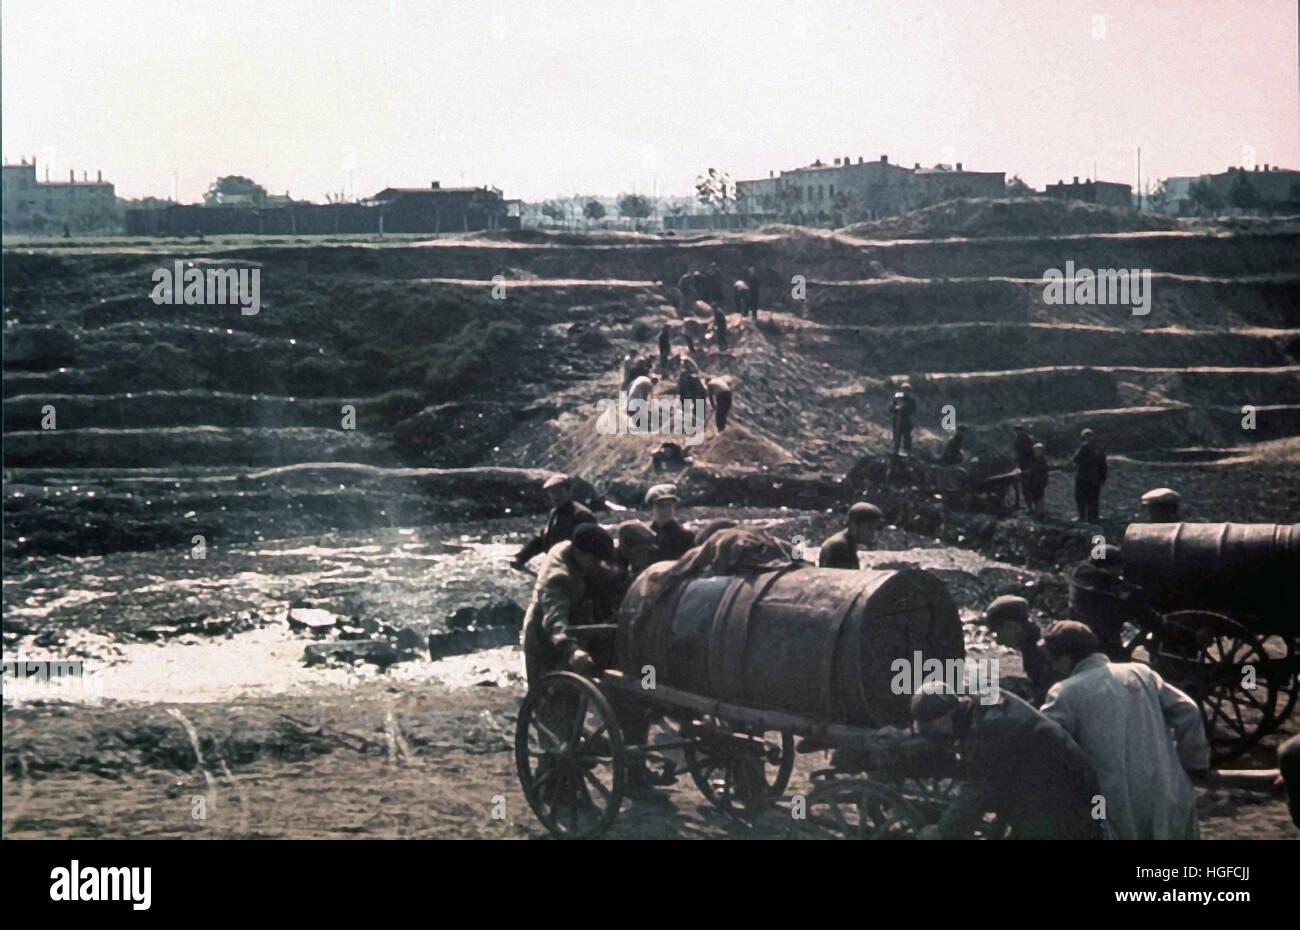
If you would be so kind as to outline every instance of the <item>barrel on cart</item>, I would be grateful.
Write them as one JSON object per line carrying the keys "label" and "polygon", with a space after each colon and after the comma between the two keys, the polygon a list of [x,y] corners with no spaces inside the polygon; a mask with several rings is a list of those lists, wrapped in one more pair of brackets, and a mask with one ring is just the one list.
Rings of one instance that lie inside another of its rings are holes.
{"label": "barrel on cart", "polygon": [[1122,547],[1125,580],[1141,586],[1152,609],[1161,615],[1158,627],[1143,632],[1148,659],[1162,675],[1200,702],[1217,762],[1240,755],[1288,718],[1297,700],[1297,668],[1300,664],[1300,524],[1253,524],[1133,523],[1127,528]]}
{"label": "barrel on cart", "polygon": [[852,572],[795,564],[792,568],[748,574],[691,577],[664,584],[664,568],[651,568],[636,581],[621,606],[617,625],[586,629],[584,636],[615,636],[615,664],[588,677],[557,672],[532,685],[520,713],[516,738],[517,767],[529,805],[551,832],[564,836],[597,836],[617,815],[631,773],[642,780],[670,773],[674,758],[680,759],[703,794],[719,808],[738,813],[754,813],[783,794],[793,768],[795,735],[808,737],[822,746],[870,746],[881,727],[908,725],[910,693],[894,687],[897,661],[960,660],[965,656],[960,618],[946,587],[934,576],[918,570]]}

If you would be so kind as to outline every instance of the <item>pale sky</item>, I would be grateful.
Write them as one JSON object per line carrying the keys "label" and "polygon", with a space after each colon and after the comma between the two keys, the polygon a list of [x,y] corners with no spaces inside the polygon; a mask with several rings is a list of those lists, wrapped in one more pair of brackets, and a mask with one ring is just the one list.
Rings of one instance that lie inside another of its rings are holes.
{"label": "pale sky", "polygon": [[712,166],[741,179],[845,155],[910,164],[961,160],[969,170],[1004,170],[1037,186],[1078,175],[1134,183],[1139,145],[1145,179],[1221,170],[1249,159],[1300,169],[1297,0],[866,0],[808,3],[688,0],[484,0],[3,0],[2,137],[6,163],[35,155],[52,180],[99,169],[123,197],[171,195],[194,202],[217,176],[242,173],[274,192],[317,201],[340,189],[365,197],[386,186],[496,184],[509,196],[533,200],[577,193],[690,193],[696,174]]}

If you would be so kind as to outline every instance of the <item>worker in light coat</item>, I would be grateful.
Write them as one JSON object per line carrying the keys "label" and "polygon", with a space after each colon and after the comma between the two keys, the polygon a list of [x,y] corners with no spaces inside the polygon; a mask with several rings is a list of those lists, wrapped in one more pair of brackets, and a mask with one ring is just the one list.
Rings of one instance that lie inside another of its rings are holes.
{"label": "worker in light coat", "polygon": [[1199,839],[1195,794],[1189,774],[1203,775],[1210,768],[1210,750],[1199,706],[1189,697],[1166,682],[1148,665],[1137,663],[1113,663],[1099,651],[1096,635],[1084,624],[1063,620],[1048,627],[1044,634],[1044,648],[1059,671],[1069,669],[1068,676],[1051,688],[1041,712],[1070,734],[1094,763],[1105,803],[1105,817],[1120,839]]}

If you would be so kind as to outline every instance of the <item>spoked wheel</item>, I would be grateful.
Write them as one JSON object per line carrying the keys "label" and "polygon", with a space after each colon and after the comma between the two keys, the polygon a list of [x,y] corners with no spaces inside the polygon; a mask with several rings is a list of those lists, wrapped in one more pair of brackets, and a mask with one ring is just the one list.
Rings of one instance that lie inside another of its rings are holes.
{"label": "spoked wheel", "polygon": [[770,731],[760,734],[747,734],[730,730],[715,723],[695,720],[683,726],[686,760],[695,784],[716,807],[730,813],[753,813],[766,807],[782,796],[789,781],[794,761],[794,739],[791,731]]}
{"label": "spoked wheel", "polygon": [[1274,728],[1279,694],[1278,682],[1268,672],[1275,665],[1260,640],[1237,621],[1212,612],[1191,610],[1167,614],[1152,646],[1151,664],[1163,677],[1197,701],[1202,711],[1214,762],[1221,762],[1242,754]]}
{"label": "spoked wheel", "polygon": [[913,839],[924,824],[918,813],[908,801],[866,779],[848,778],[833,778],[816,786],[807,796],[807,823],[846,839]]}
{"label": "spoked wheel", "polygon": [[625,754],[621,734],[608,701],[591,680],[570,672],[556,672],[544,676],[525,698],[518,716],[515,746],[517,770],[526,799],[537,817],[552,834],[567,838],[592,838],[604,832],[617,814],[624,794],[624,770]]}

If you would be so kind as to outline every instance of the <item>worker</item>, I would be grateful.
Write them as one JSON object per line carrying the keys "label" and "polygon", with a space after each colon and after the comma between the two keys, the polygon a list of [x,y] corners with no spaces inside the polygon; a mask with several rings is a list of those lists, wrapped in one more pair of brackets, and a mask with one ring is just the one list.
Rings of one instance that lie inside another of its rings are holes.
{"label": "worker", "polygon": [[901,446],[910,456],[911,446],[911,435],[916,407],[916,401],[912,394],[911,384],[905,381],[894,395],[890,407],[892,418],[894,454],[898,456]]}
{"label": "worker", "polygon": [[760,295],[760,276],[756,266],[749,266],[746,271],[744,280],[748,287],[748,311],[757,323]]}
{"label": "worker", "polygon": [[1075,484],[1075,496],[1080,522],[1099,523],[1099,500],[1102,487],[1107,477],[1107,462],[1104,452],[1095,440],[1095,433],[1090,429],[1084,429],[1081,434],[1081,443],[1072,460],[1076,467]]}
{"label": "worker", "polygon": [[1017,468],[1020,472],[1019,481],[1022,497],[1025,501],[1028,510],[1028,491],[1026,481],[1026,475],[1032,464],[1034,440],[1023,423],[1018,423],[1013,426],[1013,436],[1012,449]]}
{"label": "worker", "polygon": [[1043,501],[1049,478],[1049,470],[1043,443],[1034,443],[1032,447],[1032,456],[1027,469],[1022,472],[1022,488],[1030,514],[1040,519],[1044,516]]}
{"label": "worker", "polygon": [[696,429],[695,424],[696,400],[708,401],[709,394],[695,362],[688,357],[684,357],[678,380],[677,392],[682,404],[683,428],[688,431]]}
{"label": "worker", "polygon": [[1093,812],[1101,791],[1096,770],[1084,752],[1063,728],[1014,695],[999,689],[997,701],[989,704],[970,696],[958,696],[943,681],[925,682],[912,698],[912,715],[919,733],[944,747],[957,743],[964,765],[964,776],[956,797],[937,823],[921,829],[920,839],[968,839],[990,811],[1009,827],[1013,839],[1104,839],[1105,831]]}
{"label": "worker", "polygon": [[700,290],[700,272],[689,270],[680,277],[678,284],[679,296],[679,310],[681,314],[685,315],[696,300]]}
{"label": "worker", "polygon": [[956,466],[964,460],[963,443],[965,435],[968,430],[966,426],[962,425],[957,427],[954,433],[945,446],[944,451],[940,459],[940,466]]}
{"label": "worker", "polygon": [[595,523],[596,519],[590,510],[582,504],[572,500],[572,484],[568,475],[558,474],[548,479],[543,486],[552,507],[544,528],[523,547],[512,561],[512,567],[520,569],[537,554],[547,552],[558,543],[571,539],[577,526],[586,523]]}
{"label": "worker", "polygon": [[629,351],[622,361],[622,378],[620,390],[626,391],[632,382],[637,376],[633,371],[638,359],[638,351],[634,349]]}
{"label": "worker", "polygon": [[1300,829],[1300,736],[1293,736],[1280,745],[1278,751],[1279,775],[1287,794],[1288,802],[1288,809],[1294,825]]}
{"label": "worker", "polygon": [[1132,623],[1144,629],[1156,628],[1160,623],[1160,618],[1148,604],[1143,589],[1122,579],[1123,562],[1121,550],[1114,545],[1103,545],[1097,552],[1081,562],[1071,571],[1068,581],[1068,605],[1069,619],[1082,622],[1091,628],[1100,641],[1102,651],[1117,662],[1129,658],[1121,639],[1124,623]]}
{"label": "worker", "polygon": [[1119,839],[1199,839],[1195,789],[1187,774],[1208,775],[1211,758],[1201,713],[1196,701],[1166,682],[1146,663],[1112,663],[1099,649],[1097,637],[1084,623],[1061,620],[1044,630],[1044,647],[1063,680],[1052,687],[1041,712],[1070,734],[1096,766],[1107,818]]}
{"label": "worker", "polygon": [[727,347],[727,321],[726,314],[719,305],[714,305],[712,310],[714,325],[715,339],[720,350],[725,350]]}
{"label": "worker", "polygon": [[648,375],[641,375],[636,378],[627,389],[627,410],[630,415],[635,410],[634,403],[639,400],[643,405],[648,404],[653,390],[659,381],[658,376]]}
{"label": "worker", "polygon": [[[613,618],[617,613],[623,598],[637,576],[656,560],[655,551],[656,538],[653,530],[642,521],[630,520],[619,524],[614,530],[615,548],[611,571],[599,573],[589,584],[589,590],[593,603],[593,616],[600,618]],[[593,656],[599,664],[610,657]]]}
{"label": "worker", "polygon": [[671,352],[671,331],[669,326],[666,322],[661,328],[658,338],[658,345],[660,365],[661,371],[665,369]]}
{"label": "worker", "polygon": [[680,525],[676,517],[676,505],[679,500],[675,486],[670,484],[661,484],[650,487],[645,499],[646,505],[653,511],[650,526],[656,537],[655,561],[674,561],[696,545],[693,534]]}
{"label": "worker", "polygon": [[873,545],[876,528],[883,523],[883,512],[873,504],[859,501],[850,507],[846,515],[845,528],[828,537],[821,545],[818,560],[818,567],[856,570],[860,568],[857,552],[858,547],[869,547]]}
{"label": "worker", "polygon": [[583,523],[575,530],[572,540],[560,542],[549,550],[539,570],[532,598],[525,616],[522,642],[528,683],[531,687],[547,672],[568,668],[589,675],[594,668],[593,658],[566,632],[568,626],[592,624],[596,618],[589,588],[613,571],[614,545],[610,535],[595,523]]}
{"label": "worker", "polygon": [[1001,685],[1036,707],[1042,704],[1049,689],[1059,679],[1054,674],[1051,663],[1040,642],[1041,632],[1039,626],[1030,617],[1030,606],[1027,600],[1019,596],[1003,595],[993,600],[986,609],[983,616],[985,624],[1000,646],[1017,650],[1026,676],[1022,684],[1004,676]]}
{"label": "worker", "polygon": [[1172,489],[1163,487],[1151,490],[1142,495],[1141,502],[1147,511],[1149,521],[1155,523],[1179,521],[1179,508],[1181,497],[1177,492]]}
{"label": "worker", "polygon": [[738,279],[734,281],[732,286],[734,305],[743,318],[749,311],[751,303],[751,296],[749,287],[745,280]]}
{"label": "worker", "polygon": [[718,376],[709,379],[706,386],[709,402],[713,407],[716,426],[719,433],[725,430],[727,419],[732,405],[733,397],[729,379],[725,376]]}

